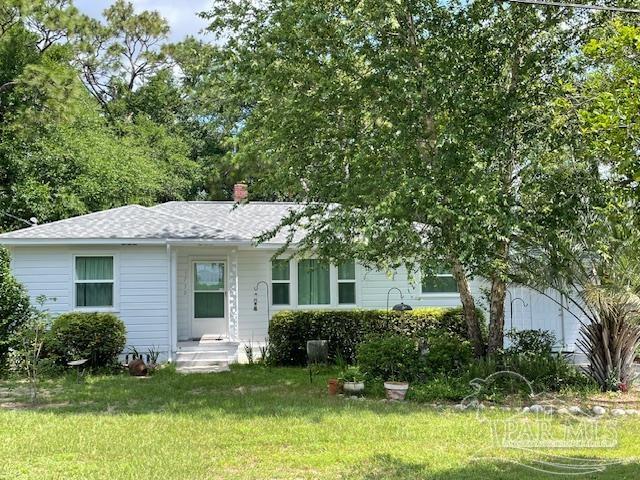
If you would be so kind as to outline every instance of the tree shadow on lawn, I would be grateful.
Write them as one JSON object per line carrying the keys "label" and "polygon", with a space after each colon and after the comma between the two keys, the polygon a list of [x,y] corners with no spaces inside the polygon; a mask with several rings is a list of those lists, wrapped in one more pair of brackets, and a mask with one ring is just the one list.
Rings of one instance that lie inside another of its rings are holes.
{"label": "tree shadow on lawn", "polygon": [[495,459],[486,460],[478,459],[464,466],[434,473],[429,464],[405,461],[390,455],[378,455],[351,470],[345,478],[363,480],[412,479],[447,480],[476,480],[480,479],[507,480],[564,478],[634,480],[640,476],[640,464],[613,459],[606,460],[586,457],[578,458],[573,458],[573,467],[559,469],[547,463],[548,458],[541,455],[536,461],[532,459],[527,462],[518,463],[514,461]]}
{"label": "tree shadow on lawn", "polygon": [[77,383],[74,376],[43,382],[40,403],[32,406],[28,401],[28,389],[23,385],[14,390],[15,396],[5,394],[0,401],[0,409],[33,410],[56,414],[142,414],[165,413],[198,415],[204,418],[219,416],[221,411],[226,414],[243,418],[252,417],[302,417],[311,422],[321,422],[326,416],[338,414],[343,411],[370,411],[376,414],[414,414],[418,411],[427,411],[426,406],[411,402],[387,404],[380,398],[370,398],[359,400],[341,397],[329,397],[327,391],[327,379],[336,376],[335,369],[327,369],[320,372],[310,381],[308,370],[303,368],[277,368],[234,366],[231,372],[208,374],[178,374],[172,371],[161,371],[152,377],[137,378],[124,375],[90,377],[84,382]]}

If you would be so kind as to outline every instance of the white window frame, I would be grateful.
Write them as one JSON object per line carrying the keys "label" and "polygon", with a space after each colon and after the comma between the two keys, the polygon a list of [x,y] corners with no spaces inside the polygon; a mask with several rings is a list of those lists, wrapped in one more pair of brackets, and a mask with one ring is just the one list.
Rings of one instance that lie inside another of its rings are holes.
{"label": "white window frame", "polygon": [[[356,306],[358,303],[358,296],[359,294],[357,284],[357,263],[353,259],[354,267],[354,275],[353,279],[339,279],[339,265],[335,265],[337,282],[338,287],[337,288],[335,302],[337,306],[343,307]],[[341,284],[354,284],[354,291],[355,301],[352,303],[340,303],[339,292],[339,288]]]}
{"label": "white window frame", "polygon": [[[273,280],[273,259],[270,263],[271,287],[270,295],[271,294],[270,302],[272,307],[279,307],[283,308],[292,306],[292,290],[293,276],[292,267],[294,263],[291,259],[275,259],[278,261],[287,261],[289,268],[289,280]],[[289,288],[289,303],[285,304],[275,304],[273,301],[274,290],[273,285],[276,284],[288,284]],[[297,287],[296,289],[296,297],[297,295]],[[297,263],[296,266],[297,269]]]}
{"label": "white window frame", "polygon": [[[459,297],[459,291],[451,292],[423,292],[423,275],[421,274],[419,278],[419,289],[421,297],[427,297],[431,298],[436,297]],[[439,273],[430,276],[439,277],[449,277],[454,278],[452,273]]]}
{"label": "white window frame", "polygon": [[[119,312],[119,256],[114,252],[88,252],[82,253],[72,254],[72,303],[74,311],[83,312]],[[77,283],[111,283],[113,291],[112,295],[113,305],[108,307],[77,306]],[[85,258],[87,257],[111,257],[113,260],[113,278],[110,280],[77,280],[76,258]]]}

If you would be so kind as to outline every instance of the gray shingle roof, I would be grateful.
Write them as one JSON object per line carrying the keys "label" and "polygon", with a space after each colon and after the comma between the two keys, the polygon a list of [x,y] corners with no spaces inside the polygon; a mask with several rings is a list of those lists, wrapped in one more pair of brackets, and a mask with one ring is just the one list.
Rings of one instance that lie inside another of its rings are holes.
{"label": "gray shingle roof", "polygon": [[[230,234],[236,238],[250,240],[276,227],[291,210],[298,208],[297,204],[276,202],[251,202],[239,205],[231,202],[169,202],[152,207],[153,210],[162,212],[214,226]],[[269,241],[276,243],[285,243],[287,235],[285,230]],[[300,240],[298,235],[294,240]]]}
{"label": "gray shingle roof", "polygon": [[[249,241],[276,226],[296,204],[255,202],[237,206],[230,202],[171,202],[151,207],[131,205],[26,228],[0,235],[0,244],[4,240],[50,240],[141,239],[153,240],[174,239],[236,241],[240,242]],[[285,241],[286,234],[279,234],[272,242],[277,243]]]}

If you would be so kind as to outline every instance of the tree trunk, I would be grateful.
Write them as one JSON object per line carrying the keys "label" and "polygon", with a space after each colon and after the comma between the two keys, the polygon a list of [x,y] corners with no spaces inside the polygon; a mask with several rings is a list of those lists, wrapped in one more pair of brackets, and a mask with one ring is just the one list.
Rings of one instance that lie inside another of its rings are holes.
{"label": "tree trunk", "polygon": [[489,336],[487,353],[491,355],[496,353],[502,349],[504,344],[504,329],[505,307],[505,301],[507,289],[507,283],[501,278],[495,276],[492,280],[490,299],[490,305]]}
{"label": "tree trunk", "polygon": [[457,284],[462,305],[463,315],[467,325],[468,336],[473,345],[474,353],[477,358],[481,358],[485,353],[485,345],[482,336],[479,319],[477,313],[474,299],[471,293],[467,277],[463,267],[457,259],[452,261],[452,272]]}

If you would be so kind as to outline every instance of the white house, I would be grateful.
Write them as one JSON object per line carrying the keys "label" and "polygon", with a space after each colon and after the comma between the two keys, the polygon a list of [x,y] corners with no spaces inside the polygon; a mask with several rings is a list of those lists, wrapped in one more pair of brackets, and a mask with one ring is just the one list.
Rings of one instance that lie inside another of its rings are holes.
{"label": "white house", "polygon": [[[410,282],[404,269],[390,273],[366,269],[357,264],[325,265],[314,259],[272,260],[274,253],[284,242],[284,235],[256,246],[254,238],[277,225],[295,203],[171,202],[151,207],[132,205],[27,228],[0,235],[0,243],[10,250],[15,277],[24,284],[32,298],[47,296],[46,306],[53,314],[74,311],[106,311],[116,313],[126,324],[129,345],[143,352],[151,347],[161,350],[163,357],[191,370],[208,370],[225,362],[234,361],[243,353],[242,343],[251,342],[257,345],[267,337],[269,315],[281,309],[316,309],[386,308],[401,301],[412,306],[458,306],[459,298],[451,276],[443,273],[435,280]],[[506,327],[520,329],[539,328],[554,331],[561,349],[573,351],[578,328],[577,320],[544,295],[519,287],[511,289],[506,306]],[[481,303],[481,283],[473,282],[474,293]]]}

